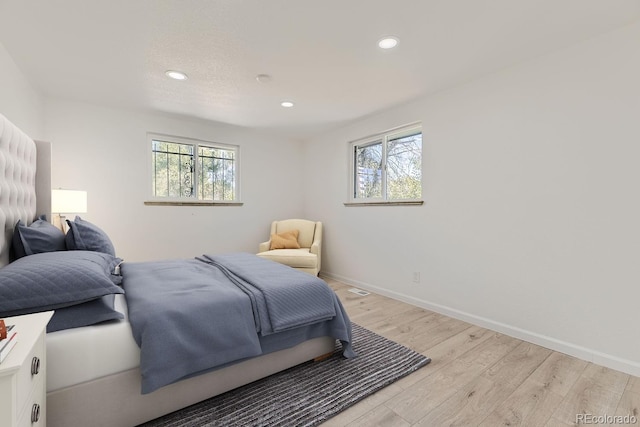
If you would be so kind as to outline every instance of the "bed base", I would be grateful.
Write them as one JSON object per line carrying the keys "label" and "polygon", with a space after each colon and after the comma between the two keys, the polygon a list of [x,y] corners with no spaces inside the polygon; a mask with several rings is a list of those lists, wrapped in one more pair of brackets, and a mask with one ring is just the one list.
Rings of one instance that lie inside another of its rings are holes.
{"label": "bed base", "polygon": [[328,359],[333,355],[333,351],[331,352],[329,352],[316,357],[312,360],[315,362],[321,362]]}
{"label": "bed base", "polygon": [[261,356],[212,372],[175,383],[145,395],[140,394],[141,385],[139,368],[133,369],[84,383],[47,393],[47,426],[53,427],[87,426],[102,427],[131,427],[180,409],[304,362],[322,357],[333,352],[336,340],[327,336],[306,341],[294,347]]}

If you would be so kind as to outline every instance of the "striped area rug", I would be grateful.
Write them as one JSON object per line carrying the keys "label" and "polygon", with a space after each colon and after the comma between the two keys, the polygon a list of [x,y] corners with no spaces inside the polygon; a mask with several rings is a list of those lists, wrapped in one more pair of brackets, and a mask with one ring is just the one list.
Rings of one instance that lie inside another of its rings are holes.
{"label": "striped area rug", "polygon": [[344,359],[337,350],[330,359],[320,362],[308,362],[162,417],[144,424],[144,427],[260,426],[315,426],[326,420],[373,393],[429,363],[430,359],[399,344],[378,335],[353,323],[353,346],[359,357],[352,359]]}

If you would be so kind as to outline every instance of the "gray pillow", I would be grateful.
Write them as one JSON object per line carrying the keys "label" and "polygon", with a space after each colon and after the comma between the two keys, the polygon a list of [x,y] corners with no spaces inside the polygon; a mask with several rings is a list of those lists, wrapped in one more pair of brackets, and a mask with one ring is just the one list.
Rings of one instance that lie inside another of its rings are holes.
{"label": "gray pillow", "polygon": [[66,249],[65,240],[65,236],[62,231],[45,220],[45,217],[41,217],[28,226],[20,221],[16,223],[12,240],[13,260],[21,258],[25,256],[39,253],[55,251],[63,251]]}
{"label": "gray pillow", "polygon": [[94,300],[55,310],[54,314],[47,326],[47,333],[61,330],[87,326],[113,320],[124,319],[124,315],[114,309],[114,305],[115,295],[111,294]]}
{"label": "gray pillow", "polygon": [[42,253],[24,257],[0,269],[0,318],[10,316],[56,309],[92,300],[106,295],[124,293],[123,289],[115,285],[111,278],[113,270],[122,260],[104,253],[87,251],[59,251]]}
{"label": "gray pillow", "polygon": [[69,227],[66,237],[66,246],[68,250],[83,250],[101,252],[115,256],[115,249],[109,237],[102,229],[78,216],[77,215],[74,221],[67,220]]}

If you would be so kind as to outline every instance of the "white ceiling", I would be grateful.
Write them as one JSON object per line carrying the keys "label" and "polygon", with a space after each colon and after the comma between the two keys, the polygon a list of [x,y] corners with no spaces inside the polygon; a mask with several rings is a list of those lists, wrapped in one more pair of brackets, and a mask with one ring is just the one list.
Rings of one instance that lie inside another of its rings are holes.
{"label": "white ceiling", "polygon": [[[0,41],[33,85],[47,95],[118,107],[151,109],[256,128],[268,128],[299,139],[423,95],[457,85],[479,76],[570,45],[630,23],[640,18],[640,0],[214,0],[0,0]],[[376,46],[377,39],[389,33],[400,38],[400,46],[387,53]],[[168,79],[163,73],[170,68],[184,71],[190,78],[183,82]],[[257,83],[255,76],[262,73],[272,75],[271,83]],[[281,108],[280,101],[287,99],[295,102],[295,108]]]}

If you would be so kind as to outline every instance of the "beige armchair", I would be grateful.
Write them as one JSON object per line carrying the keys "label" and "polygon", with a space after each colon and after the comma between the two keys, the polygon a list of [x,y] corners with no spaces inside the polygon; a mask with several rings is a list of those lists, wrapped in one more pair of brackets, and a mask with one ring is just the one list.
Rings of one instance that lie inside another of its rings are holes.
{"label": "beige armchair", "polygon": [[272,221],[271,227],[270,236],[296,230],[298,231],[297,241],[300,247],[299,249],[270,249],[272,240],[260,243],[258,256],[283,264],[308,273],[317,276],[320,270],[321,260],[322,223],[303,219],[290,219],[279,221]]}

